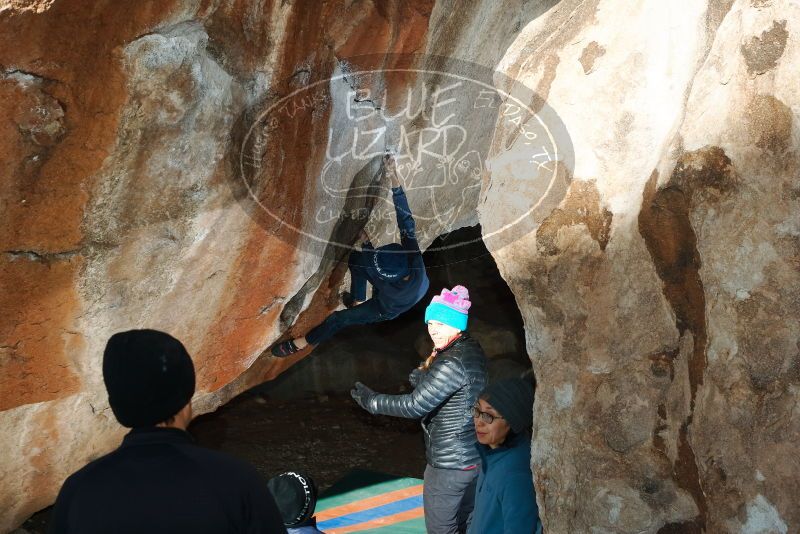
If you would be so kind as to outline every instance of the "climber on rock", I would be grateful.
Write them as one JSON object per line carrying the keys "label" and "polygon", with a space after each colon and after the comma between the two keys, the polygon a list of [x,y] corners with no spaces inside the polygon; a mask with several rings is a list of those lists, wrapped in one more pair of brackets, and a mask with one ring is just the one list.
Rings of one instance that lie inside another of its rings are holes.
{"label": "climber on rock", "polygon": [[[351,292],[341,295],[346,309],[334,312],[322,323],[313,329],[305,336],[275,344],[270,351],[276,357],[286,357],[310,346],[314,347],[327,340],[340,330],[349,326],[380,322],[390,320],[407,311],[423,298],[430,286],[416,235],[415,224],[406,196],[397,175],[395,161],[390,154],[384,157],[384,169],[390,175],[394,203],[401,242],[374,248],[365,232],[361,232],[362,250],[351,252],[348,263],[351,276]],[[373,287],[372,297],[367,301],[366,294],[368,280]]]}

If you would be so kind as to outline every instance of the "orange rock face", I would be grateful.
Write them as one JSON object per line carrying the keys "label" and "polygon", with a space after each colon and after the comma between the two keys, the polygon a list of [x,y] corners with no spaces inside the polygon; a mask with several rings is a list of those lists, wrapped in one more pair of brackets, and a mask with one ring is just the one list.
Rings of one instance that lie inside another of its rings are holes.
{"label": "orange rock face", "polygon": [[[93,456],[112,448],[121,433],[109,413],[99,371],[103,342],[114,330],[150,326],[170,331],[186,343],[194,357],[198,375],[198,411],[212,409],[246,387],[274,376],[291,363],[258,357],[286,329],[278,323],[284,302],[296,292],[304,274],[298,270],[297,235],[271,230],[236,197],[236,137],[245,134],[252,113],[297,87],[293,76],[306,65],[314,65],[313,81],[328,78],[339,58],[370,53],[397,53],[424,46],[432,2],[350,5],[346,2],[276,2],[199,2],[186,6],[174,2],[100,3],[64,1],[8,4],[0,8],[0,172],[0,284],[0,406],[3,428],[25,429],[37,452],[18,451],[4,431],[3,449],[17,451],[3,458],[2,531],[52,500],[63,478]],[[310,209],[304,206],[308,177],[318,171],[328,137],[327,110],[299,116],[282,135],[289,152],[267,155],[261,163],[277,170],[280,188],[263,187],[263,196],[282,209],[280,216],[294,227],[303,227]],[[297,328],[319,321],[334,304],[336,284],[326,282]],[[331,280],[342,280],[341,267]]]}

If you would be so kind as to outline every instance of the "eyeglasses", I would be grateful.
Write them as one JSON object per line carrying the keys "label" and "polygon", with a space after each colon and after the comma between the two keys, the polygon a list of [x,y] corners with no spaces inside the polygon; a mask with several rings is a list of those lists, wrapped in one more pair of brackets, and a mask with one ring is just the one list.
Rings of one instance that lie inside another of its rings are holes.
{"label": "eyeglasses", "polygon": [[490,424],[496,419],[505,419],[501,416],[497,416],[480,410],[478,405],[476,405],[471,408],[470,412],[474,419],[480,418],[484,423]]}

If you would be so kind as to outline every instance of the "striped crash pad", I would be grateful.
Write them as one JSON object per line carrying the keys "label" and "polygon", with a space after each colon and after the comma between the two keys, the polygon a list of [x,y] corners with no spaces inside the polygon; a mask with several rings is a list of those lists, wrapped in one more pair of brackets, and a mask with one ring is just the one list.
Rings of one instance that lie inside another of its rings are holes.
{"label": "striped crash pad", "polygon": [[327,534],[363,533],[404,534],[425,534],[425,529],[423,513],[422,480],[413,478],[400,478],[385,474],[359,470],[354,470],[338,481],[322,495],[317,504],[316,513],[317,525],[319,529]]}

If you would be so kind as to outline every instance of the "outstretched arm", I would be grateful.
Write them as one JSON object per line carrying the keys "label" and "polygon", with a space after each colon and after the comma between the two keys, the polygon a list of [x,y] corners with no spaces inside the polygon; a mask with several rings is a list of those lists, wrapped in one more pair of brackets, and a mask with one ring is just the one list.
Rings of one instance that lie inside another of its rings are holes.
{"label": "outstretched arm", "polygon": [[401,243],[406,250],[419,252],[420,250],[416,235],[415,224],[408,202],[407,198],[397,175],[395,161],[392,155],[387,155],[384,160],[385,168],[391,180],[393,201],[395,206],[398,227],[400,231]]}
{"label": "outstretched arm", "polygon": [[396,167],[396,162],[393,154],[386,154],[383,161],[384,163],[384,170],[389,177],[392,189],[401,188],[402,185],[397,174]]}
{"label": "outstretched arm", "polygon": [[464,384],[465,378],[463,367],[460,363],[454,360],[444,360],[430,368],[411,393],[403,395],[391,395],[374,393],[361,405],[371,413],[415,419],[419,419],[431,412],[445,401]]}

